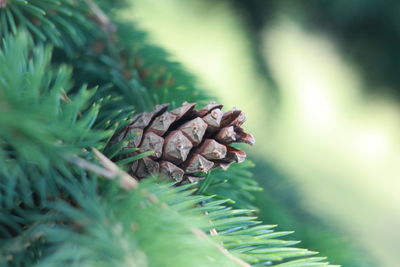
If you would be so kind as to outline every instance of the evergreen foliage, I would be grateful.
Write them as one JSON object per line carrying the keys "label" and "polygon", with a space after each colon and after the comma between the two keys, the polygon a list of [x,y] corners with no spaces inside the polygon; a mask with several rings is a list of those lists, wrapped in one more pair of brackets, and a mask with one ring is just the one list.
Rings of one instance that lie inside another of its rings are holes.
{"label": "evergreen foliage", "polygon": [[[328,266],[323,257],[308,257],[316,253],[291,246],[299,242],[280,239],[291,232],[275,232],[272,225],[262,225],[254,216],[254,212],[245,208],[249,207],[252,199],[250,192],[258,189],[248,170],[251,163],[236,166],[226,173],[213,173],[198,187],[194,185],[177,187],[151,178],[142,181],[135,189],[127,191],[120,188],[117,180],[109,181],[110,171],[91,153],[93,147],[99,149],[122,169],[145,154],[118,161],[119,156],[131,152],[122,149],[127,139],[110,145],[111,137],[128,123],[133,113],[150,107],[156,103],[167,102],[177,105],[184,101],[203,103],[209,98],[196,88],[193,78],[183,70],[179,64],[169,61],[166,51],[148,44],[145,34],[137,30],[134,26],[112,17],[112,8],[124,4],[119,2],[115,6],[106,1],[99,1],[99,6],[91,1],[53,0],[38,1],[0,0],[0,26],[2,42],[0,55],[0,266],[250,266]],[[98,6],[110,11],[109,18]],[[237,202],[234,209],[229,202],[229,198]]]}

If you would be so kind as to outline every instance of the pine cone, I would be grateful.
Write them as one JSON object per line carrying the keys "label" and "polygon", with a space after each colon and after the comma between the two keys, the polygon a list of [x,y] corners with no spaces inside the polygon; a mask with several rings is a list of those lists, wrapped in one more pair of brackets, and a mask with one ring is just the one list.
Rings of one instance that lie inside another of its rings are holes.
{"label": "pine cone", "polygon": [[157,105],[153,111],[141,113],[134,116],[132,122],[116,137],[118,141],[128,136],[135,135],[125,148],[131,148],[138,147],[140,153],[152,150],[155,151],[152,155],[134,162],[131,167],[130,173],[140,179],[155,174],[160,173],[179,182],[185,183],[190,182],[196,182],[202,179],[209,170],[216,168],[226,169],[234,162],[241,163],[247,158],[245,152],[234,148],[228,145],[235,142],[242,142],[253,145],[255,141],[254,137],[250,134],[245,133],[241,127],[246,118],[242,111],[234,109],[225,113],[221,111],[222,105],[212,102],[200,110],[195,110],[195,103],[185,103],[180,107],[167,112],[169,104]]}

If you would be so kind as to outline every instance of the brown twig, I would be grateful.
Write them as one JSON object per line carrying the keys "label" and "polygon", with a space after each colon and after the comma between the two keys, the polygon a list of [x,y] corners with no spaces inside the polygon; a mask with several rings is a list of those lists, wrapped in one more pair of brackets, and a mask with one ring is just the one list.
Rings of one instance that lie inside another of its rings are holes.
{"label": "brown twig", "polygon": [[69,161],[75,164],[104,178],[111,180],[119,178],[121,187],[126,190],[130,190],[136,188],[138,184],[138,181],[127,173],[119,168],[117,165],[96,149],[92,148],[93,152],[98,159],[102,167],[94,164],[82,158],[76,156],[68,158]]}
{"label": "brown twig", "polygon": [[94,173],[100,176],[110,180],[114,178],[114,174],[111,172],[105,169],[86,160],[75,156],[76,157],[74,157],[67,159],[71,162],[84,169]]}
{"label": "brown twig", "polygon": [[[213,228],[209,230],[210,235],[213,236],[218,236],[218,233],[216,229],[214,228]],[[204,213],[207,217],[209,213],[206,211]],[[213,221],[209,220],[210,225],[212,225],[212,222]],[[201,206],[204,206],[202,203]]]}
{"label": "brown twig", "polygon": [[133,177],[124,171],[120,169],[117,165],[95,148],[92,148],[92,151],[96,156],[105,169],[109,171],[114,175],[112,179],[119,177],[120,179],[120,183],[121,187],[127,190],[130,190],[136,188],[138,184],[138,181]]}

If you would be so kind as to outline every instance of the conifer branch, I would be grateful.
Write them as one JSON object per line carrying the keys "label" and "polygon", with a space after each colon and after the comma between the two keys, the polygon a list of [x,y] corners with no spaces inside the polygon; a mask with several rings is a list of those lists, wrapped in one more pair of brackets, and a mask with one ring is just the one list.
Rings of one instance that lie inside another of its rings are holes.
{"label": "conifer branch", "polygon": [[[212,243],[216,249],[228,258],[242,267],[251,267],[251,265],[233,255],[226,249],[222,246],[214,241],[210,239],[206,233],[200,229],[195,227],[190,228],[190,230],[193,234],[201,239],[204,239]],[[146,191],[147,195],[147,196],[150,200],[150,201],[154,203],[158,203],[159,199],[153,194],[149,194]],[[170,208],[167,204],[163,203],[163,207]],[[211,229],[210,232],[214,230],[213,233],[217,234],[217,233],[215,229]]]}
{"label": "conifer branch", "polygon": [[[125,266],[133,263],[137,266],[187,266],[194,262],[206,263],[204,255],[213,255],[217,260],[210,265],[202,264],[195,266],[231,266],[233,262],[243,267],[252,265],[277,264],[283,262],[284,266],[296,266],[299,257],[304,257],[301,262],[313,266],[325,266],[322,258],[306,258],[314,253],[307,250],[289,247],[297,242],[275,239],[289,232],[274,232],[271,225],[259,225],[251,211],[234,209],[220,205],[229,201],[225,194],[217,200],[205,195],[218,188],[216,184],[228,179],[219,174],[202,194],[194,195],[189,186],[166,186],[146,177],[140,182],[117,166],[133,162],[150,154],[136,154],[136,147],[120,150],[119,144],[109,142],[119,129],[124,128],[132,114],[132,104],[136,111],[151,102],[180,104],[185,101],[204,103],[206,96],[197,90],[191,77],[177,64],[169,61],[164,50],[149,45],[142,32],[135,29],[133,25],[107,16],[94,1],[47,0],[12,1],[0,0],[0,32],[4,37],[0,52],[0,92],[3,111],[0,115],[0,210],[6,211],[0,215],[0,265],[29,266],[64,266],[73,262],[83,266]],[[230,173],[228,191],[234,194],[231,199],[252,200],[242,193],[256,187],[242,167],[233,167],[238,171]],[[97,183],[92,173],[109,180],[118,179],[123,190],[108,190],[109,183]],[[104,148],[104,154],[93,148],[92,152],[100,164],[78,156],[81,151],[91,147]],[[97,41],[105,41],[103,49],[93,51],[89,45]],[[55,59],[51,60],[51,49],[44,48],[49,44],[57,46]],[[88,90],[83,84],[99,85],[99,90]],[[171,254],[179,246],[184,249],[170,260]],[[64,63],[73,65],[75,70],[65,66],[59,67]],[[123,157],[115,163],[111,159]],[[17,245],[19,249],[6,250]],[[145,261],[137,260],[141,254]],[[167,258],[171,261],[164,265]]]}
{"label": "conifer branch", "polygon": [[[106,170],[103,170],[97,166],[86,161],[82,159],[77,160],[76,163],[80,166],[86,169],[94,172],[102,177],[109,179],[113,179],[119,176],[121,180],[120,184],[123,189],[130,190],[134,189],[138,186],[138,181],[128,174],[120,169],[119,167],[99,151],[95,148],[92,148],[93,153],[96,155],[100,162]],[[233,255],[226,249],[222,246],[210,240],[217,249],[226,256],[233,261],[239,265],[243,267],[252,267],[249,264]],[[201,239],[210,239],[205,232],[198,228],[191,228],[191,232]],[[152,203],[158,203],[159,199],[155,195],[145,191],[144,192]],[[211,236],[216,236],[218,234],[215,228],[212,228],[210,231]],[[168,205],[163,205],[164,207],[168,207]]]}

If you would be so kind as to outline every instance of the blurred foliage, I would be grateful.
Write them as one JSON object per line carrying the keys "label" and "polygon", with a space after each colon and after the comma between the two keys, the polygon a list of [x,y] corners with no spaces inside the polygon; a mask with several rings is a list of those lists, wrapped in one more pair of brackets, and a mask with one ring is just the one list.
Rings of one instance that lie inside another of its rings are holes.
{"label": "blurred foliage", "polygon": [[275,17],[284,14],[297,19],[307,29],[329,34],[340,47],[344,56],[354,62],[361,71],[365,82],[364,87],[368,93],[378,94],[384,91],[400,100],[400,77],[398,73],[400,66],[400,53],[398,49],[400,41],[400,24],[397,13],[400,9],[400,2],[396,1],[362,0],[351,1],[343,0],[332,1],[324,0],[299,1],[295,0],[273,0],[269,1],[259,0],[249,0],[245,1],[231,0],[242,13],[251,27],[253,33],[257,36],[262,34],[262,30],[271,25]]}
{"label": "blurred foliage", "polygon": [[366,252],[361,249],[353,242],[330,221],[319,218],[312,214],[304,208],[301,195],[293,181],[287,177],[280,171],[267,162],[258,160],[254,171],[260,178],[256,179],[265,190],[261,193],[256,194],[256,200],[255,205],[260,209],[260,219],[266,222],[279,222],[279,229],[297,229],[293,234],[297,239],[302,241],[299,245],[303,247],[307,247],[320,250],[322,256],[328,256],[333,259],[337,263],[343,266],[361,267],[370,266],[377,266],[371,257],[365,256]]}

